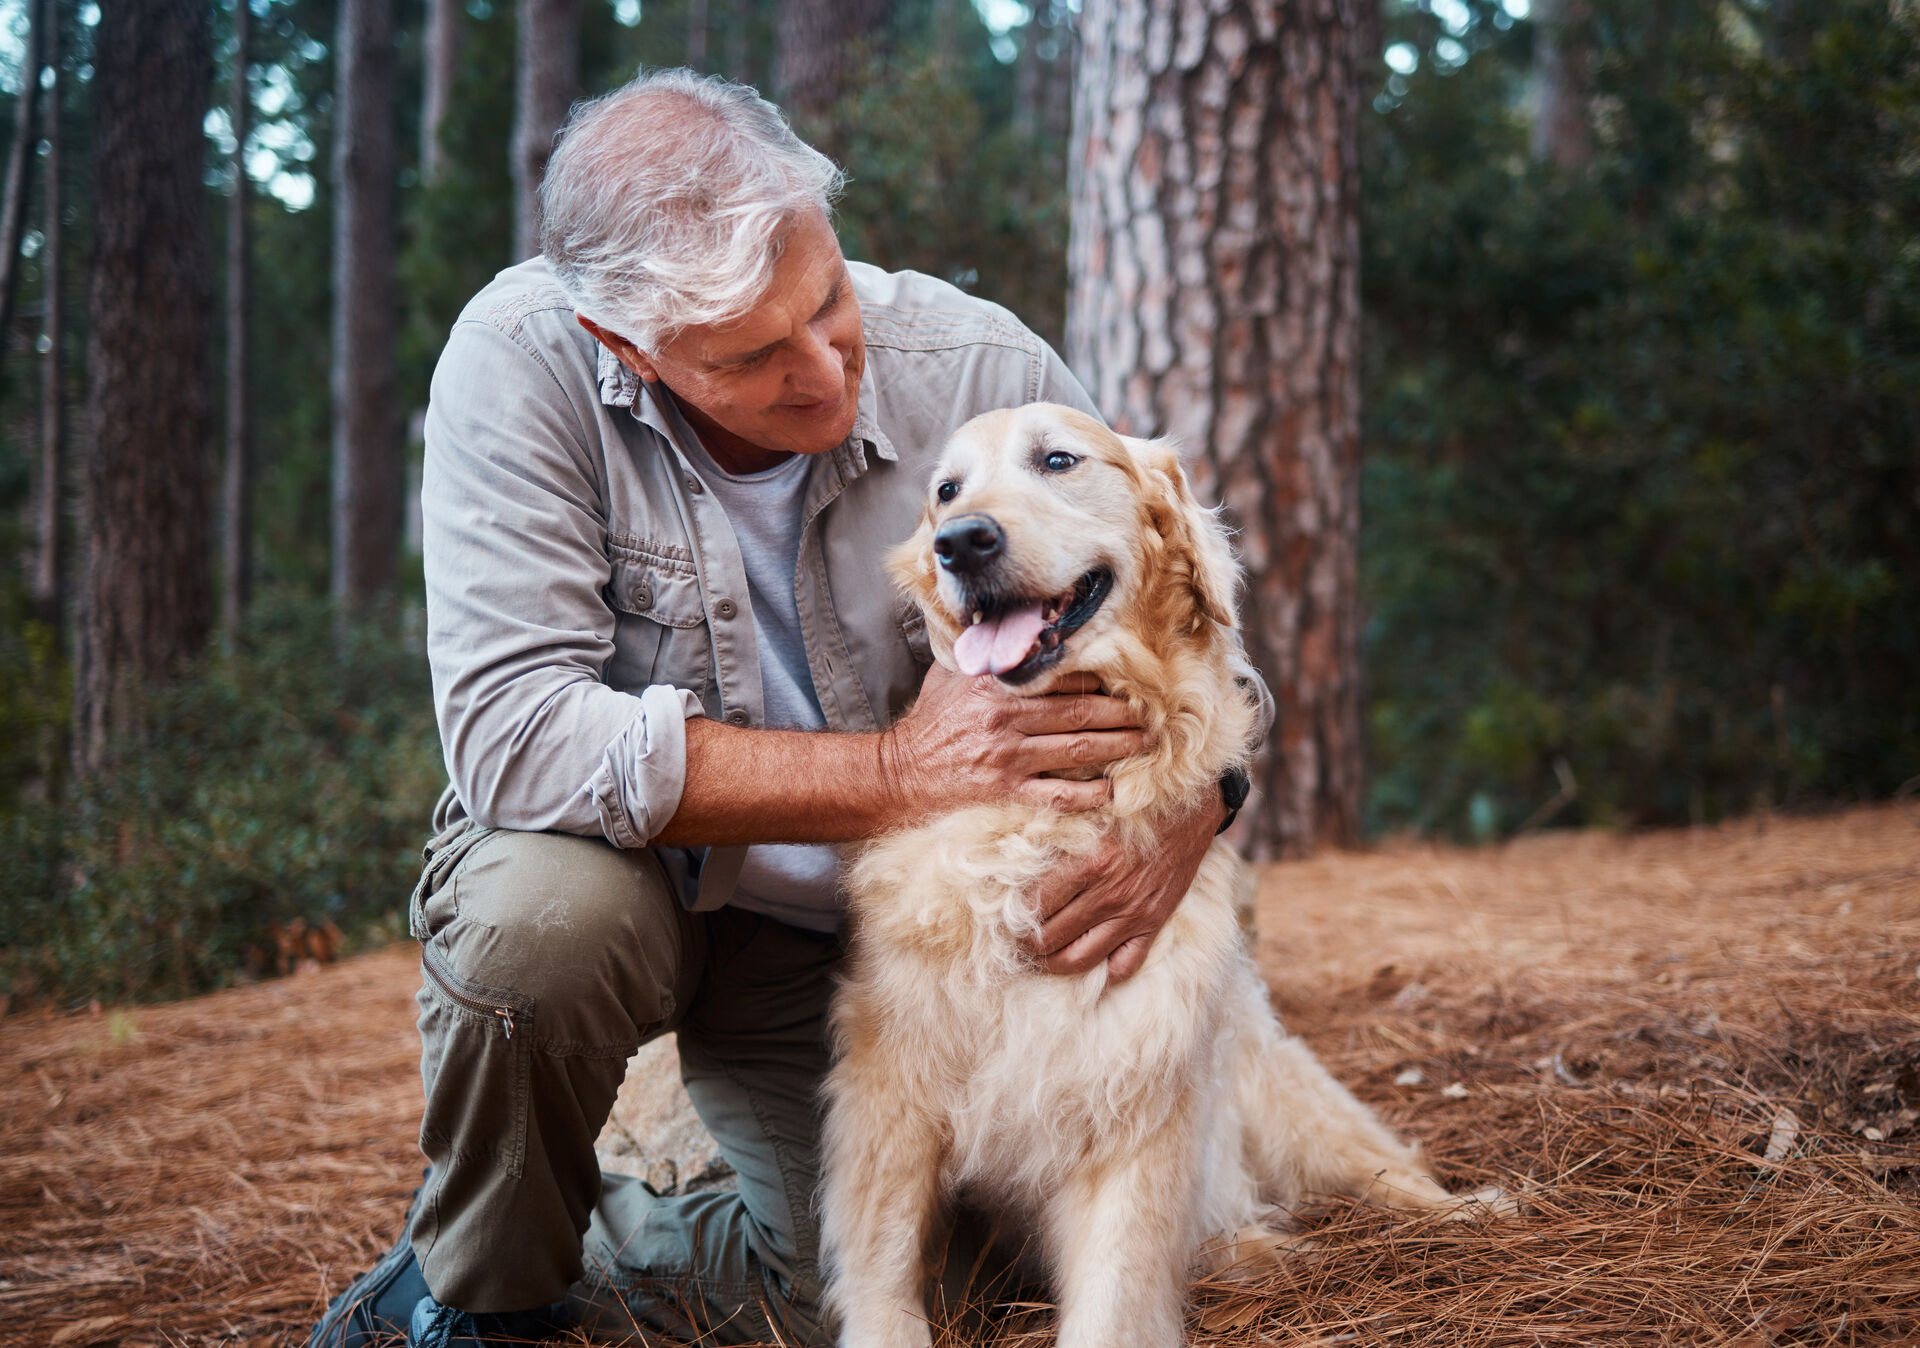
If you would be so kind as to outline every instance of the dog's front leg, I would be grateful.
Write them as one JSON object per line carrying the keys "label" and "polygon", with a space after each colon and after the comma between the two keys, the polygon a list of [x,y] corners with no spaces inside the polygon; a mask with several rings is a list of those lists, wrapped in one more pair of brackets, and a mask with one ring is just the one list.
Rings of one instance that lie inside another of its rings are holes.
{"label": "dog's front leg", "polygon": [[1188,1266],[1194,1251],[1195,1152],[1189,1119],[1176,1117],[1118,1163],[1076,1175],[1048,1205],[1047,1223],[1060,1307],[1058,1348],[1175,1348],[1183,1342],[1182,1325]]}
{"label": "dog's front leg", "polygon": [[926,1111],[912,1106],[900,1081],[886,1076],[854,1057],[840,1063],[828,1082],[829,1107],[823,1144],[822,1245],[828,1276],[826,1302],[838,1322],[840,1348],[925,1348],[931,1341],[924,1305],[925,1249],[938,1200],[943,1138]]}

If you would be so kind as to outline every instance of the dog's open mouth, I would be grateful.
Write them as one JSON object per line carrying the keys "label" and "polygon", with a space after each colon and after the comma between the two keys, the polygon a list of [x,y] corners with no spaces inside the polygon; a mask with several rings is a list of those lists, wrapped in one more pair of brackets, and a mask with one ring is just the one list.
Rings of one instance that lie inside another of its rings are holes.
{"label": "dog's open mouth", "polygon": [[1067,592],[1042,600],[979,598],[969,616],[969,624],[953,642],[954,664],[966,675],[993,674],[1009,684],[1026,683],[1059,659],[1066,639],[1095,615],[1112,588],[1113,572],[1099,567],[1085,574]]}

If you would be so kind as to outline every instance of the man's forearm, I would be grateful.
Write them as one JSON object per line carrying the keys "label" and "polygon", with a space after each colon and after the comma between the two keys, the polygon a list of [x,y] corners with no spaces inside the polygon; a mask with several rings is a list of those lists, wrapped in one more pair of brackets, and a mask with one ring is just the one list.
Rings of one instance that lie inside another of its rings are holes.
{"label": "man's forearm", "polygon": [[739,729],[700,716],[686,721],[686,778],[678,809],[654,841],[673,846],[725,845],[774,842],[844,842],[875,836],[903,822],[906,815],[899,786],[887,760],[883,735]]}

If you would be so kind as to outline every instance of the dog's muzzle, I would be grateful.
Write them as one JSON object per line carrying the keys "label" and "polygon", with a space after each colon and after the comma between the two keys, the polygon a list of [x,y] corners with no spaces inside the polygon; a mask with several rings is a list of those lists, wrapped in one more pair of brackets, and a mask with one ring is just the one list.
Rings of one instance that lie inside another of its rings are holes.
{"label": "dog's muzzle", "polygon": [[935,531],[933,550],[940,567],[957,576],[968,577],[977,575],[1002,555],[1005,549],[1005,536],[997,522],[987,515],[970,514],[956,517],[945,522]]}

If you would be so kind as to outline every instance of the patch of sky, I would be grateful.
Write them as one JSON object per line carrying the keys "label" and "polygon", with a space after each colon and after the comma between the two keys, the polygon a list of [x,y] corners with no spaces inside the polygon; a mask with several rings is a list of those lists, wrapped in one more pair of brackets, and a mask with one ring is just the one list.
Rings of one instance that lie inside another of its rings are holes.
{"label": "patch of sky", "polygon": [[1468,58],[1469,52],[1462,44],[1451,37],[1441,37],[1434,43],[1434,54],[1436,65],[1445,70],[1455,69],[1464,64]]}
{"label": "patch of sky", "polygon": [[28,11],[24,0],[4,0],[0,5],[0,89],[9,94],[18,94],[22,84],[22,68],[25,58],[25,43],[28,27]]}
{"label": "patch of sky", "polygon": [[236,147],[229,111],[224,106],[210,109],[203,120],[203,132],[214,144],[217,151],[222,157],[232,155]]}
{"label": "patch of sky", "polygon": [[261,116],[271,119],[280,117],[299,108],[300,100],[291,76],[284,67],[276,64],[266,67],[259,77],[255,105]]}
{"label": "patch of sky", "polygon": [[1457,36],[1465,32],[1473,23],[1473,10],[1462,0],[1427,0],[1427,8],[1442,24],[1450,34]]}
{"label": "patch of sky", "polygon": [[643,15],[641,0],[615,0],[614,9],[614,16],[617,22],[630,29],[636,27],[641,23]]}
{"label": "patch of sky", "polygon": [[312,205],[315,194],[315,184],[312,175],[304,173],[291,173],[283,171],[275,174],[266,184],[266,190],[290,211],[296,212],[303,211]]}
{"label": "patch of sky", "polygon": [[973,0],[975,10],[988,30],[990,47],[996,59],[1003,64],[1010,64],[1018,57],[1019,45],[1011,33],[1015,29],[1024,27],[1032,21],[1033,13],[1031,7],[1020,0]]}
{"label": "patch of sky", "polygon": [[1513,19],[1526,19],[1530,13],[1530,0],[1501,0],[1501,9]]}
{"label": "patch of sky", "polygon": [[1419,55],[1415,46],[1407,42],[1397,42],[1388,46],[1384,53],[1384,61],[1396,73],[1403,76],[1410,75],[1418,69]]}

